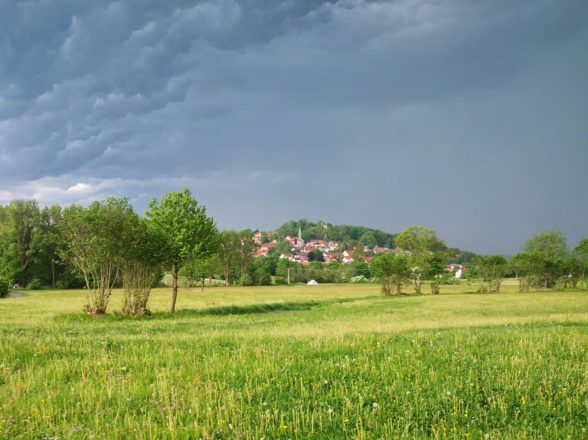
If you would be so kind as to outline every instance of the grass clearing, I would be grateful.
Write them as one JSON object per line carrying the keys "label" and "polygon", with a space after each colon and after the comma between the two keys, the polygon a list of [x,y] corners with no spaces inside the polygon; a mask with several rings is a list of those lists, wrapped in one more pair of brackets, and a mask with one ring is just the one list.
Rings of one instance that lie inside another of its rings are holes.
{"label": "grass clearing", "polygon": [[506,294],[462,294],[472,286],[449,286],[441,296],[381,297],[378,285],[339,285],[196,289],[180,291],[177,316],[167,314],[170,289],[155,289],[151,305],[153,315],[139,320],[118,315],[123,294],[115,292],[106,317],[92,318],[80,312],[85,301],[84,291],[36,291],[25,297],[0,299],[0,438],[178,438],[244,438],[249,439],[332,438],[586,438],[588,412],[588,292],[514,293],[516,286],[506,284]]}

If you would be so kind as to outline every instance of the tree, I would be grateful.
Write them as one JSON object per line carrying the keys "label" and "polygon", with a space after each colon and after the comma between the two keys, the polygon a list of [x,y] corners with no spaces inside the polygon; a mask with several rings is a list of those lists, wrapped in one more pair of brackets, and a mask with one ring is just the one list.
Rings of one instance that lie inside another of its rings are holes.
{"label": "tree", "polygon": [[13,229],[8,207],[4,207],[0,205],[0,275],[8,279],[13,280],[18,272],[18,266],[15,248]]}
{"label": "tree", "polygon": [[228,286],[231,278],[239,266],[241,242],[241,238],[238,232],[230,230],[224,230],[220,233],[219,240],[219,249],[218,254],[220,262],[223,267],[223,274],[226,286]]}
{"label": "tree", "polygon": [[163,248],[163,238],[157,229],[149,228],[147,219],[141,219],[134,213],[129,215],[128,222],[123,239],[125,244],[121,266],[121,275],[124,292],[122,313],[135,316],[139,316],[149,313],[148,304],[151,291],[161,276],[163,257],[161,252]]}
{"label": "tree", "polygon": [[558,230],[553,230],[540,233],[534,236],[529,240],[526,243],[524,247],[525,252],[531,253],[536,252],[546,257],[553,258],[563,258],[567,256],[568,250],[566,239],[562,232]]}
{"label": "tree", "polygon": [[315,261],[320,262],[324,262],[324,258],[323,254],[320,250],[316,249],[315,249],[308,253],[308,260],[312,262]]}
{"label": "tree", "polygon": [[10,282],[7,278],[0,276],[0,298],[7,296],[9,292],[10,286]]}
{"label": "tree", "polygon": [[395,287],[397,295],[401,293],[402,284],[410,278],[410,269],[407,257],[400,255],[382,254],[377,256],[372,260],[371,269],[372,273],[382,282],[382,290],[384,295],[391,296]]}
{"label": "tree", "polygon": [[59,252],[60,247],[59,230],[59,225],[63,218],[62,209],[58,204],[53,206],[44,208],[41,212],[40,220],[41,236],[41,247],[40,252],[43,257],[42,262],[43,266],[49,265],[51,287],[56,288],[58,265],[60,263]]}
{"label": "tree", "polygon": [[63,211],[63,220],[59,225],[60,234],[64,248],[63,253],[83,276],[88,292],[88,302],[84,309],[89,313],[95,315],[105,314],[113,287],[119,277],[119,273],[127,244],[124,239],[128,236],[129,219],[135,215],[127,199],[120,199],[110,198],[103,202],[94,202],[87,209],[74,204]]}
{"label": "tree", "polygon": [[396,236],[396,245],[400,248],[409,252],[422,254],[429,252],[444,250],[446,247],[442,240],[438,238],[435,231],[421,226],[414,225],[407,228]]}
{"label": "tree", "polygon": [[478,257],[478,272],[487,285],[482,287],[481,291],[487,291],[497,293],[500,291],[501,283],[502,279],[507,268],[507,260],[501,255],[493,255],[491,256],[482,256]]}
{"label": "tree", "polygon": [[444,253],[437,253],[428,257],[425,261],[425,268],[423,272],[424,279],[430,280],[431,294],[440,294],[440,289],[441,279],[445,272],[446,264],[447,262]]}
{"label": "tree", "polygon": [[535,254],[527,252],[523,252],[514,256],[510,261],[510,266],[519,282],[519,292],[528,292],[530,288],[530,277],[537,273],[538,258]]}
{"label": "tree", "polygon": [[253,282],[250,276],[249,271],[250,265],[252,264],[255,254],[255,244],[252,238],[252,234],[250,230],[243,230],[239,232],[240,236],[240,244],[238,256],[239,256],[239,261],[241,277],[241,285],[251,285]]}
{"label": "tree", "polygon": [[162,259],[171,271],[172,277],[172,299],[170,309],[171,313],[175,313],[178,291],[178,281],[179,271],[188,261],[198,258],[209,256],[217,249],[217,230],[213,219],[207,216],[205,207],[199,205],[186,187],[182,192],[169,192],[164,195],[159,203],[154,197],[151,201],[146,215],[150,220],[150,227],[162,235]]}
{"label": "tree", "polygon": [[7,207],[7,212],[11,226],[12,238],[18,266],[18,270],[15,276],[15,280],[24,285],[28,281],[27,270],[39,247],[40,241],[40,211],[37,202],[33,200],[12,200]]}
{"label": "tree", "polygon": [[535,272],[532,280],[535,287],[552,288],[556,287],[558,281],[564,274],[565,270],[564,265],[565,260],[569,253],[565,236],[558,230],[552,230],[543,232],[534,236],[525,244],[524,248],[525,252],[532,254],[536,261]]}
{"label": "tree", "polygon": [[582,270],[581,271],[580,279],[583,288],[586,288],[586,273],[588,270],[588,238],[586,238],[581,240],[574,250],[574,254],[580,262]]}
{"label": "tree", "polygon": [[411,269],[411,276],[413,280],[416,294],[420,294],[422,287],[422,276],[427,270],[426,265],[429,257],[434,253],[446,249],[445,245],[437,236],[435,231],[426,228],[422,226],[413,225],[407,228],[396,237],[396,243],[399,248],[410,253],[409,262]]}

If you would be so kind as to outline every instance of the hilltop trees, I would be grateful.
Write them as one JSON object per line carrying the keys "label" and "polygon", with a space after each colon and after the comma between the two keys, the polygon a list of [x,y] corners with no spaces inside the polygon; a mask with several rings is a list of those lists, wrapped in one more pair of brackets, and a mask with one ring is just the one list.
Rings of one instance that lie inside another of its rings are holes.
{"label": "hilltop trees", "polygon": [[180,269],[189,261],[198,258],[202,258],[210,255],[216,250],[217,240],[217,230],[213,219],[207,216],[205,208],[194,199],[187,188],[180,192],[170,192],[164,195],[159,203],[155,198],[150,203],[146,214],[150,221],[149,226],[159,232],[162,238],[162,258],[172,275],[172,298],[170,312],[175,313],[178,291],[178,278]]}

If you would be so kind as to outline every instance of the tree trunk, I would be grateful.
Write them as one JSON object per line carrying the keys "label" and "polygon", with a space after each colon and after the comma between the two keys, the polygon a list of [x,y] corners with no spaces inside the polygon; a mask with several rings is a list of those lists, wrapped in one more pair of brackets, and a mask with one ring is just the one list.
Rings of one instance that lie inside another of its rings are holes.
{"label": "tree trunk", "polygon": [[178,269],[176,265],[174,265],[172,269],[172,299],[170,311],[171,313],[175,313],[176,305],[178,290]]}
{"label": "tree trunk", "polygon": [[55,278],[56,278],[55,261],[52,257],[51,259],[51,266],[52,284],[52,288],[55,288],[56,281]]}
{"label": "tree trunk", "polygon": [[415,293],[417,294],[421,294],[422,286],[422,281],[420,275],[416,275],[414,278]]}

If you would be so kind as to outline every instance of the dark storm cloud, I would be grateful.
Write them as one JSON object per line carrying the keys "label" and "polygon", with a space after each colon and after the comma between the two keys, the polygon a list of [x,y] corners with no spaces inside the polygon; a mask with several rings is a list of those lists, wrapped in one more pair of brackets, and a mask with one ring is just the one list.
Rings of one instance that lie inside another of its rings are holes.
{"label": "dark storm cloud", "polygon": [[292,217],[324,218],[335,223],[358,223],[396,231],[416,222],[436,229],[449,243],[483,251],[513,252],[531,233],[559,226],[574,241],[587,233],[581,221],[588,208],[575,202],[588,182],[582,164],[588,161],[587,97],[588,3],[579,0],[519,2],[506,1],[420,0],[372,1],[143,1],[96,2],[84,1],[0,1],[0,199],[37,196],[44,203],[82,201],[109,195],[129,195],[140,210],[151,196],[189,185],[223,226],[272,228]]}

